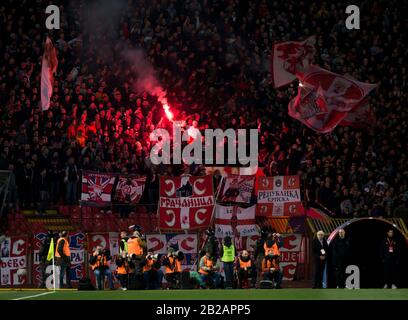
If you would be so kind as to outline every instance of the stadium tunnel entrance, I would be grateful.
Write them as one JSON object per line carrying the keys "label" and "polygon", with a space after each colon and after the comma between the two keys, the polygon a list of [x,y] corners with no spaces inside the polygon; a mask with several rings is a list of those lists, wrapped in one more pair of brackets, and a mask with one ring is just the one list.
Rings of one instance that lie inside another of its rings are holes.
{"label": "stadium tunnel entrance", "polygon": [[[346,237],[350,238],[351,250],[351,259],[350,264],[359,266],[360,272],[360,288],[382,288],[384,285],[384,278],[383,265],[380,256],[380,248],[381,242],[386,236],[387,231],[391,229],[394,230],[394,236],[400,247],[401,255],[400,263],[398,269],[398,280],[397,287],[408,288],[408,240],[398,226],[385,219],[368,217],[356,219],[347,222],[336,229],[329,236],[328,241],[330,242],[336,238],[340,229],[344,229],[346,233]],[[334,271],[329,267],[328,274],[328,287],[335,287]]]}

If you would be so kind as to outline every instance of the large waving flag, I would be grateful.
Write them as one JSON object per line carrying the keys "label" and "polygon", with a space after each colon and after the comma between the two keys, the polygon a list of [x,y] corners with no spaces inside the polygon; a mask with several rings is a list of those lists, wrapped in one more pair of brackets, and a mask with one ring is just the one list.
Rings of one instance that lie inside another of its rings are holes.
{"label": "large waving flag", "polygon": [[309,66],[312,63],[315,52],[315,44],[316,40],[314,35],[303,41],[291,41],[274,44],[271,57],[271,65],[274,84],[275,88],[288,84],[296,79],[296,72],[304,72]]}
{"label": "large waving flag", "polygon": [[298,120],[313,130],[322,133],[330,132],[341,122],[345,119],[349,111],[353,110],[362,103],[367,96],[378,85],[360,82],[349,76],[344,76],[330,72],[317,66],[312,65],[305,73],[297,73],[299,81],[298,95],[290,101],[288,108],[288,112],[290,116]]}
{"label": "large waving flag", "polygon": [[45,44],[45,48],[42,60],[41,83],[41,105],[42,111],[48,110],[50,106],[50,100],[52,95],[53,87],[53,75],[56,71],[58,64],[57,56],[55,47],[53,45],[51,40],[47,37]]}
{"label": "large waving flag", "polygon": [[340,123],[339,126],[351,126],[357,128],[364,128],[374,124],[376,120],[374,112],[370,106],[368,97],[362,101],[362,102],[352,109]]}

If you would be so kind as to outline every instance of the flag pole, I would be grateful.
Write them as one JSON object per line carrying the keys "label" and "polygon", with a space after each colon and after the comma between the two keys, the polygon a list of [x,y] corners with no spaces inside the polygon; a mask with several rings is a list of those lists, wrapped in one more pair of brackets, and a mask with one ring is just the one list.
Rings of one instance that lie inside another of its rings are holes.
{"label": "flag pole", "polygon": [[55,269],[55,262],[54,253],[52,257],[53,271],[53,290],[56,291],[56,284]]}
{"label": "flag pole", "polygon": [[[221,179],[214,196],[214,206],[212,211],[212,215],[210,221],[210,229],[211,227],[211,226],[214,221],[214,214],[219,193],[221,189],[224,178],[224,176],[221,176]],[[207,235],[201,246],[201,248],[197,254],[199,256],[200,251],[204,248],[208,240],[208,235]],[[194,265],[196,265],[199,259],[197,259]],[[214,227],[214,231],[215,233],[215,229]]]}

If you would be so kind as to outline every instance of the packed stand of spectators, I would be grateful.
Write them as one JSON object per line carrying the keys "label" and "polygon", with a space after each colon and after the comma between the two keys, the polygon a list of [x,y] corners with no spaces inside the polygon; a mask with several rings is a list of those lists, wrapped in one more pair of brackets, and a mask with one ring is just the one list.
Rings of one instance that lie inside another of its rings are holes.
{"label": "packed stand of spectators", "polygon": [[[156,96],[136,89],[137,76],[121,53],[123,49],[142,50],[164,89],[176,119],[185,121],[185,127],[212,128],[258,128],[260,134],[259,149],[259,163],[267,175],[301,174],[305,202],[323,206],[340,217],[379,216],[408,216],[407,101],[407,20],[403,18],[407,4],[402,1],[357,1],[361,14],[361,30],[347,30],[344,25],[346,2],[315,1],[313,5],[303,1],[182,0],[122,1],[56,1],[61,13],[61,30],[45,30],[47,1],[30,2],[5,0],[0,5],[1,44],[0,103],[0,169],[13,170],[7,203],[11,211],[34,206],[43,209],[51,205],[77,203],[81,170],[144,174],[148,175],[145,204],[157,202],[158,174],[177,175],[181,173],[204,174],[201,166],[153,166],[149,160],[151,144],[148,134],[157,127],[169,125]],[[379,91],[370,99],[377,121],[366,128],[338,127],[330,134],[318,135],[287,115],[288,101],[296,94],[296,83],[275,91],[271,83],[269,61],[271,48],[274,42],[300,39],[313,34],[317,36],[316,64],[340,74],[348,73],[362,81],[380,84]],[[46,33],[50,36],[57,49],[58,66],[50,110],[43,112],[39,108],[41,61]]]}

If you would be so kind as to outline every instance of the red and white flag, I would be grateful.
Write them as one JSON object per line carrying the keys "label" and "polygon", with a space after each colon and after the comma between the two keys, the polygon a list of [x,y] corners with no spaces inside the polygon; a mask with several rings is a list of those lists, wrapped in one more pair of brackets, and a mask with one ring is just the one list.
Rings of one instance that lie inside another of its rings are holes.
{"label": "red and white flag", "polygon": [[128,203],[135,204],[139,203],[140,199],[142,196],[145,186],[146,181],[146,177],[139,177],[123,176],[119,176],[118,183],[116,187],[115,197],[115,201],[122,203]]}
{"label": "red and white flag", "polygon": [[243,237],[255,235],[259,235],[259,232],[255,222],[255,213],[256,205],[247,208],[243,208],[238,206],[228,206],[216,205],[215,216],[215,236],[218,238],[224,238],[225,236],[236,237]]}
{"label": "red and white flag", "polygon": [[291,41],[274,44],[271,57],[271,63],[274,86],[276,88],[288,84],[296,79],[296,73],[305,71],[313,61],[313,59],[315,52],[315,44],[316,40],[314,35],[303,41]]}
{"label": "red and white flag", "polygon": [[189,175],[185,175],[180,177],[160,177],[160,183],[159,216],[160,220],[159,225],[161,230],[192,230],[196,229],[207,228],[210,224],[212,216],[214,204],[214,197],[212,176],[204,176],[194,177]]}
{"label": "red and white flag", "polygon": [[377,84],[362,83],[348,76],[344,76],[330,72],[312,64],[312,66],[304,73],[298,73],[299,84],[298,95],[289,102],[288,108],[288,112],[290,116],[298,120],[316,132],[326,133],[331,131],[347,116],[348,112],[352,110],[363,101],[372,90],[377,87]]}
{"label": "red and white flag", "polygon": [[102,204],[111,202],[111,196],[113,189],[115,181],[115,176],[108,174],[104,174],[84,172],[82,176],[82,186],[81,201],[92,202],[98,204]]}
{"label": "red and white flag", "polygon": [[302,208],[300,190],[299,176],[277,176],[273,177],[258,177],[258,195],[257,214],[264,216],[289,216],[299,214]]}
{"label": "red and white flag", "polygon": [[353,108],[339,124],[341,126],[351,126],[357,128],[362,128],[367,127],[374,124],[376,120],[374,112],[370,106],[368,99],[369,98],[365,98],[360,104]]}
{"label": "red and white flag", "polygon": [[53,45],[51,40],[47,37],[45,44],[44,52],[42,60],[41,83],[41,105],[42,111],[48,110],[50,106],[50,100],[52,95],[53,87],[53,75],[56,71],[58,64],[57,56],[55,47]]}
{"label": "red and white flag", "polygon": [[221,188],[219,198],[218,197],[219,202],[247,203],[250,203],[251,197],[254,189],[255,183],[255,176],[228,175],[224,180],[223,184]]}

